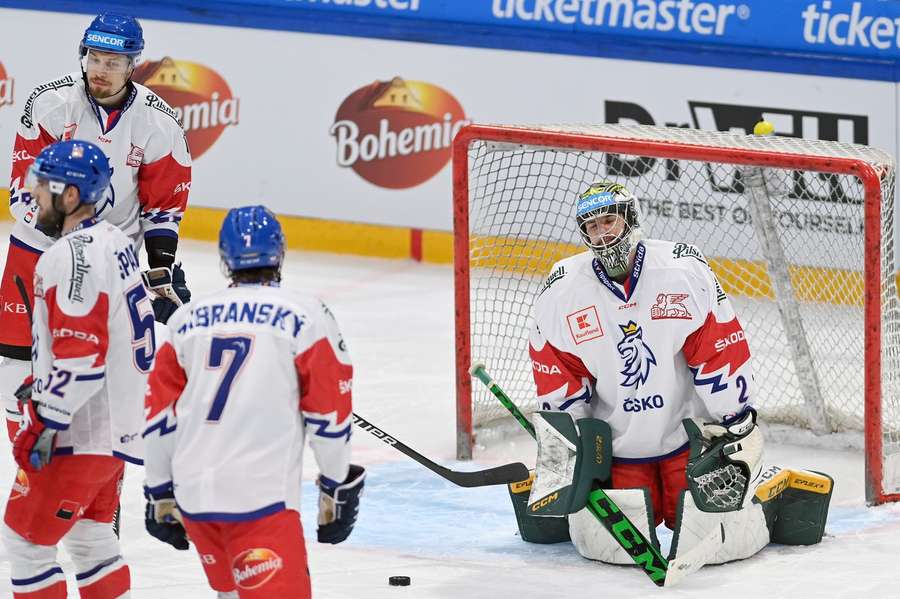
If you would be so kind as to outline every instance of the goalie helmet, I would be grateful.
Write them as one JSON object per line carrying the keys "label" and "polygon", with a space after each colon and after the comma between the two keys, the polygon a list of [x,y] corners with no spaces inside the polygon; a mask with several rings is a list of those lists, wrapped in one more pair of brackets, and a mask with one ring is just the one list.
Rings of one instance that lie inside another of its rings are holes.
{"label": "goalie helmet", "polygon": [[257,205],[230,209],[223,222],[219,237],[220,257],[229,274],[236,271],[260,268],[274,268],[280,270],[284,255],[284,236],[280,224],[273,213],[266,206]]}
{"label": "goalie helmet", "polygon": [[[612,277],[619,277],[628,271],[631,251],[642,236],[640,225],[640,209],[636,198],[621,184],[606,180],[592,183],[578,198],[576,205],[576,222],[584,244],[590,248],[608,275]],[[618,215],[624,220],[624,226],[616,237],[595,242],[588,233],[587,226],[590,221],[608,215]]]}
{"label": "goalie helmet", "polygon": [[140,24],[134,17],[105,13],[96,17],[85,31],[79,47],[79,56],[84,57],[90,49],[105,52],[128,55],[134,62],[144,49],[143,31]]}
{"label": "goalie helmet", "polygon": [[69,184],[79,189],[81,204],[95,204],[101,200],[110,183],[111,170],[108,159],[100,148],[89,142],[78,140],[70,140],[55,143],[48,146],[39,154],[30,168],[27,185],[31,188],[35,187],[39,180],[50,181],[50,191],[55,195],[62,193]]}

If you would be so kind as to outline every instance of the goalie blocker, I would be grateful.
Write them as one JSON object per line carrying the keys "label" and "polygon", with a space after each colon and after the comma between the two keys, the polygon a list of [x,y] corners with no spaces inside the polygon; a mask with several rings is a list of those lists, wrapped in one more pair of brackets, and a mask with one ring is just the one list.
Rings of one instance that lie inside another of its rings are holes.
{"label": "goalie blocker", "polygon": [[[692,444],[687,472],[690,489],[681,495],[666,584],[676,577],[672,567],[680,557],[682,575],[708,563],[723,563],[752,556],[770,542],[788,545],[810,545],[822,540],[834,480],[824,473],[760,466],[762,439],[751,410],[728,426],[707,424],[699,427],[691,420],[682,421]],[[647,551],[658,553],[659,545],[655,532],[653,511],[646,489],[614,489],[610,474],[612,438],[607,423],[587,417],[576,422],[565,412],[538,412],[534,420],[538,442],[536,472],[527,480],[509,486],[521,536],[525,541],[539,543],[561,542],[570,538],[582,556],[607,563],[630,564],[635,562],[588,505],[594,489],[610,489],[607,493],[638,530],[614,532],[633,541],[645,540],[650,546]]]}

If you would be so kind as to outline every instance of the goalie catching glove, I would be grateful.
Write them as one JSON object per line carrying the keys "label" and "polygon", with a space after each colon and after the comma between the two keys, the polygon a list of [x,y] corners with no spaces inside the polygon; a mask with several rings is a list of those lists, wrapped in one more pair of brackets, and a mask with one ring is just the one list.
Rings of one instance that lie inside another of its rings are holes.
{"label": "goalie catching glove", "polygon": [[317,538],[320,543],[336,544],[345,540],[350,534],[356,522],[359,506],[359,500],[364,486],[365,472],[363,467],[351,463],[347,478],[341,483],[335,483],[320,475],[317,482],[320,490]]}
{"label": "goalie catching glove", "polygon": [[145,527],[148,533],[159,540],[172,546],[178,550],[187,550],[190,546],[183,523],[180,511],[177,507],[171,487],[159,492],[151,493],[150,488],[144,487],[144,493],[147,501],[145,513]]}
{"label": "goalie catching glove", "polygon": [[698,509],[707,512],[722,512],[738,510],[745,504],[750,484],[759,476],[762,466],[763,436],[756,424],[756,411],[748,407],[744,412],[720,424],[706,423],[699,427],[691,419],[684,419],[683,424],[690,440],[690,455],[687,468],[688,484]]}

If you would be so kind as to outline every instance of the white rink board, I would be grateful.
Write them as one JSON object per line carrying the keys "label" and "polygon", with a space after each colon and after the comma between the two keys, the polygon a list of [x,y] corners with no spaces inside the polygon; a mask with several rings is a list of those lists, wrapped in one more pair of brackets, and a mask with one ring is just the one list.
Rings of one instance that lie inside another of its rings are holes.
{"label": "white rink board", "polygon": [[[166,56],[203,65],[221,75],[238,101],[236,124],[227,126],[219,139],[195,163],[191,200],[196,205],[225,208],[262,200],[279,213],[335,220],[451,230],[450,166],[424,183],[406,189],[390,189],[369,183],[349,168],[338,166],[338,146],[330,132],[339,105],[354,91],[374,81],[388,81],[395,76],[440,87],[458,100],[469,120],[502,123],[586,123],[612,121],[629,112],[658,123],[715,129],[736,115],[760,108],[781,130],[816,138],[833,123],[839,142],[865,137],[870,144],[896,153],[898,112],[895,83],[495,50],[145,20],[146,61],[157,61]],[[0,9],[0,61],[14,84],[13,104],[0,107],[0,155],[12,145],[15,124],[30,90],[39,83],[78,68],[76,47],[90,16]]]}

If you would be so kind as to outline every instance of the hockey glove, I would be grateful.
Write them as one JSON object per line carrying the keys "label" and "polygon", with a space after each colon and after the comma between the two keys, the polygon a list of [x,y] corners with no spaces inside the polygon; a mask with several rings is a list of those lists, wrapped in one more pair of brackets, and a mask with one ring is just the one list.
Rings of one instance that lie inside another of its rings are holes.
{"label": "hockey glove", "polygon": [[156,321],[166,323],[175,310],[182,305],[189,302],[192,296],[186,285],[185,274],[180,264],[173,264],[171,270],[167,267],[159,267],[144,271],[142,275],[145,285],[155,297],[151,300]]}
{"label": "hockey glove", "polygon": [[700,429],[691,419],[684,419],[683,423],[690,442],[690,454],[687,467],[688,485],[698,509],[705,512],[722,512],[738,510],[746,503],[750,486],[760,473],[762,464],[763,440],[762,433],[756,425],[756,411],[748,407],[744,412],[722,423],[704,423]]}
{"label": "hockey glove", "polygon": [[22,402],[22,418],[19,429],[13,441],[13,455],[16,462],[23,470],[31,472],[37,471],[50,463],[55,443],[56,430],[47,427],[37,413],[36,404],[31,398],[31,386],[34,378],[29,376],[16,392],[16,396]]}
{"label": "hockey glove", "polygon": [[363,467],[351,464],[348,475],[345,481],[334,486],[329,486],[323,477],[319,475],[318,484],[320,489],[317,537],[320,543],[336,544],[342,542],[350,535],[357,518],[359,506],[359,500],[363,489],[365,477],[365,471]]}
{"label": "hockey glove", "polygon": [[18,401],[20,412],[23,405],[30,402],[32,396],[32,392],[34,381],[33,373],[25,379],[14,393],[14,395]]}
{"label": "hockey glove", "polygon": [[187,550],[190,546],[179,509],[176,504],[171,488],[163,492],[152,494],[146,486],[143,491],[147,500],[145,515],[145,526],[148,533],[162,542],[172,545],[176,550]]}

